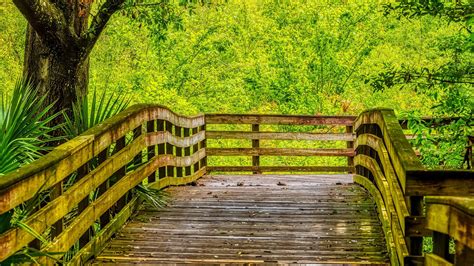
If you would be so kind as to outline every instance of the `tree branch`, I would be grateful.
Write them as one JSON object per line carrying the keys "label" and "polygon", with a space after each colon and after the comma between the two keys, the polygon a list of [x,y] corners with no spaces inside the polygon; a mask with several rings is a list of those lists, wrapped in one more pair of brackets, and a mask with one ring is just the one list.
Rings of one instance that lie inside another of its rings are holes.
{"label": "tree branch", "polygon": [[66,21],[62,12],[48,0],[13,0],[13,2],[42,40],[50,47],[54,49],[59,46],[66,47],[69,45],[69,30],[66,25]]}
{"label": "tree branch", "polygon": [[125,1],[126,0],[106,0],[99,8],[99,10],[96,16],[94,16],[90,26],[87,32],[81,37],[81,41],[83,45],[84,59],[88,56],[98,39],[100,35],[104,29],[110,18],[115,12],[119,10]]}

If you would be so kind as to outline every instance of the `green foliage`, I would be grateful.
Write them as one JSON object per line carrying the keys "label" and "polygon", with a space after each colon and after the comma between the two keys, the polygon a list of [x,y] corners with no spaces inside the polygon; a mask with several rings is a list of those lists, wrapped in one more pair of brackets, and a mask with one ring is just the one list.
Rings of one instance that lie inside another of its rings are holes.
{"label": "green foliage", "polygon": [[[393,2],[389,1],[276,1],[272,0],[254,1],[235,0],[227,1],[164,1],[157,6],[145,1],[128,1],[123,10],[111,19],[91,55],[90,85],[98,94],[119,92],[129,94],[133,102],[159,103],[170,107],[178,113],[191,114],[202,112],[332,114],[357,114],[364,109],[383,106],[393,108],[401,115],[413,109],[421,116],[463,116],[467,121],[472,97],[472,44],[469,30],[473,20],[464,12],[453,11],[451,2],[438,0]],[[18,72],[22,63],[15,55],[14,49],[21,51],[24,41],[21,36],[10,40],[11,33],[24,32],[24,21],[11,3],[4,8],[9,20],[0,19],[0,37],[6,40],[6,55],[0,53],[0,65]],[[6,71],[0,71],[0,82],[10,82]],[[465,0],[461,6],[469,7]],[[420,11],[427,6],[428,12]],[[416,4],[413,9],[408,2]]]}
{"label": "green foliage", "polygon": [[[471,0],[450,1],[442,0],[424,0],[420,1],[402,0],[395,4],[391,3],[384,5],[385,11],[385,15],[396,11],[400,17],[405,17],[414,18],[427,15],[434,16],[445,17],[454,22],[463,22],[468,21],[474,17],[474,6]],[[466,27],[470,27],[473,24],[470,24]]]}
{"label": "green foliage", "polygon": [[50,149],[47,146],[48,142],[56,141],[60,138],[49,135],[55,130],[62,125],[52,126],[48,125],[60,114],[49,115],[49,111],[53,105],[48,106],[44,108],[43,103],[45,98],[38,95],[33,84],[29,81],[25,80],[18,80],[10,96],[5,94],[0,95],[0,176],[16,169],[22,165],[30,162],[41,156],[46,151]]}
{"label": "green foliage", "polygon": [[409,117],[408,125],[415,137],[412,141],[413,146],[419,150],[421,155],[421,159],[425,166],[432,168],[446,168],[450,169],[457,168],[463,168],[463,157],[467,143],[467,138],[473,134],[472,128],[474,125],[474,121],[471,116],[464,117],[460,117],[454,121],[449,123],[442,123],[442,119],[436,120],[430,123],[425,122],[418,116],[411,113]]}
{"label": "green foliage", "polygon": [[160,209],[165,207],[168,203],[170,198],[168,193],[162,190],[153,189],[147,185],[142,184],[137,186],[134,190],[138,197],[155,209]]}
{"label": "green foliage", "polygon": [[426,67],[402,65],[400,66],[386,65],[384,70],[380,72],[374,77],[368,80],[375,90],[383,90],[393,87],[408,86],[415,91],[422,93],[431,98],[433,102],[432,108],[434,117],[458,117],[459,119],[448,124],[428,125],[421,121],[419,112],[413,111],[409,113],[410,120],[409,125],[416,136],[412,143],[420,150],[424,164],[430,167],[462,168],[462,156],[464,152],[468,136],[473,135],[474,98],[474,92],[473,88],[474,82],[473,72],[474,68],[474,42],[472,30],[474,15],[474,7],[470,1],[455,1],[428,0],[424,1],[402,1],[396,4],[385,4],[385,14],[388,16],[392,14],[398,15],[398,19],[408,18],[414,19],[426,16],[431,17],[439,17],[447,23],[451,23],[457,29],[451,36],[439,37],[432,47],[443,53],[444,62],[434,67]]}
{"label": "green foliage", "polygon": [[66,138],[71,139],[79,135],[88,129],[96,125],[126,109],[131,101],[128,96],[121,94],[117,94],[107,95],[105,91],[99,96],[95,90],[89,99],[87,96],[80,99],[73,105],[73,109],[70,116],[65,112],[65,119],[64,130]]}

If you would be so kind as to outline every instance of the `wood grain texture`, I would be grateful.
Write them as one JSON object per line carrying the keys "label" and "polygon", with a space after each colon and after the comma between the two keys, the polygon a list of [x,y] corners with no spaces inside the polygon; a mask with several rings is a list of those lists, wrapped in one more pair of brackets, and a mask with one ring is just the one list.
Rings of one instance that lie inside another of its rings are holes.
{"label": "wood grain texture", "polygon": [[208,166],[207,168],[208,172],[216,171],[219,172],[255,172],[259,171],[264,172],[347,172],[351,171],[351,168],[347,166],[257,166],[259,167],[251,166]]}
{"label": "wood grain texture", "polygon": [[[410,170],[420,170],[424,169],[420,161],[417,157],[411,146],[405,137],[403,131],[395,114],[392,109],[374,109],[368,110],[360,114],[354,124],[354,128],[358,135],[360,135],[360,131],[363,127],[363,125],[377,125],[380,131],[381,136],[383,140],[391,161],[400,183],[401,189],[405,192],[406,182],[406,172]],[[367,132],[373,134],[375,132]]]}
{"label": "wood grain texture", "polygon": [[201,179],[193,186],[173,187],[166,190],[172,195],[172,200],[166,209],[157,211],[145,206],[135,218],[124,227],[92,264],[121,263],[141,264],[150,263],[272,263],[318,263],[322,262],[343,263],[373,263],[386,264],[388,260],[381,226],[375,211],[375,203],[361,187],[352,183],[351,175],[241,175],[237,176],[207,176]]}
{"label": "wood grain texture", "polygon": [[427,228],[431,230],[439,232],[448,235],[452,237],[461,244],[471,249],[474,249],[474,198],[452,197],[427,197],[426,201],[427,205]]}
{"label": "wood grain texture", "polygon": [[432,254],[425,254],[425,265],[436,266],[452,266],[455,265],[442,258],[436,255]]}
{"label": "wood grain texture", "polygon": [[407,178],[405,195],[416,196],[463,196],[474,197],[474,170],[434,170],[424,169],[422,170],[412,170],[406,172]]}
{"label": "wood grain texture", "polygon": [[[384,179],[386,179],[389,189],[389,195],[397,212],[397,216],[399,220],[403,233],[406,231],[405,222],[409,215],[408,207],[405,201],[405,196],[400,186],[400,182],[391,162],[389,157],[388,152],[385,147],[382,139],[374,135],[370,134],[363,134],[358,136],[356,140],[356,146],[366,145],[374,149],[377,153],[380,163],[380,164],[376,171],[372,173],[375,176],[383,176]],[[372,161],[369,165],[376,165],[378,162]],[[371,160],[367,158],[362,158],[361,161],[366,160]],[[361,155],[356,155],[359,156],[365,157]],[[381,170],[383,168],[383,173]],[[380,170],[379,174],[378,170]]]}
{"label": "wood grain texture", "polygon": [[106,148],[129,132],[136,128],[142,124],[152,120],[161,119],[171,122],[176,125],[184,127],[192,128],[204,125],[204,116],[188,117],[179,115],[160,105],[142,104],[137,104],[93,127],[74,139],[59,146],[49,153],[36,161],[11,173],[4,175],[0,180],[0,214],[4,213],[17,206],[23,202],[31,198],[35,193],[41,189],[48,189],[64,179],[93,157],[96,156]]}
{"label": "wood grain texture", "polygon": [[317,133],[295,132],[261,132],[239,131],[206,131],[206,139],[246,139],[250,140],[254,139],[267,140],[303,140],[326,141],[353,141],[356,137],[351,133]]}
{"label": "wood grain texture", "polygon": [[[42,208],[24,221],[24,223],[37,232],[42,233],[57,221],[69,212],[83,199],[92,191],[105,181],[108,177],[130,161],[144,146],[144,136],[134,140],[133,145],[127,146],[106,160],[105,163],[99,166],[81,179],[63,194]],[[34,236],[25,231],[20,228],[14,228],[0,235],[0,261],[11,255],[33,240]]]}
{"label": "wood grain texture", "polygon": [[368,178],[358,175],[354,175],[353,179],[355,183],[360,185],[366,189],[370,193],[374,200],[377,206],[377,211],[380,222],[381,221],[385,239],[387,244],[387,247],[391,265],[403,265],[403,259],[399,256],[394,238],[389,211],[385,205],[384,201],[380,192],[375,185]]}
{"label": "wood grain texture", "polygon": [[299,148],[207,148],[207,155],[210,156],[276,156],[342,156],[349,157],[354,155],[353,149],[321,149]]}
{"label": "wood grain texture", "polygon": [[206,114],[205,117],[206,124],[257,124],[264,125],[262,124],[291,125],[336,125],[345,126],[352,125],[356,117],[354,116],[321,116],[299,115],[277,115],[255,114]]}

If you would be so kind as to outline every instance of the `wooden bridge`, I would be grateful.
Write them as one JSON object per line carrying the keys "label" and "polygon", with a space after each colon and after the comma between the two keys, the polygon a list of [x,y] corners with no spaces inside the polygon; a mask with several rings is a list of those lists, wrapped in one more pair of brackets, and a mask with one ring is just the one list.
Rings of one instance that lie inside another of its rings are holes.
{"label": "wooden bridge", "polygon": [[[39,250],[50,255],[35,258],[39,264],[160,264],[164,263],[249,264],[261,263],[304,264],[308,263],[420,265],[474,265],[474,174],[468,170],[428,170],[423,167],[406,138],[401,124],[391,109],[369,110],[357,116],[222,115],[213,114],[190,117],[180,116],[164,107],[152,105],[136,105],[59,147],[35,162],[0,178],[0,215],[9,217],[40,196],[43,202],[22,221],[23,226],[16,226],[0,234],[0,262],[29,250]],[[149,188],[165,189],[171,198],[164,209],[156,209],[142,202],[139,191]],[[423,237],[432,236],[433,253],[423,253]],[[286,143],[296,140],[305,147],[285,148]],[[279,159],[280,165],[269,165],[268,156]]]}

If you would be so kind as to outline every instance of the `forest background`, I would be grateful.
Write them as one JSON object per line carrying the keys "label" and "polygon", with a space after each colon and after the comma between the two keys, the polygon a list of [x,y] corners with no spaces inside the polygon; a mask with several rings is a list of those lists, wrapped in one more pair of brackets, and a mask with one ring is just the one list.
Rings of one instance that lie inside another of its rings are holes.
{"label": "forest background", "polygon": [[[399,116],[413,118],[412,130],[421,136],[416,144],[425,154],[424,161],[427,165],[459,167],[467,135],[472,134],[470,127],[474,106],[472,75],[473,42],[470,30],[472,19],[458,20],[438,14],[431,16],[416,14],[401,16],[399,12],[387,12],[388,1],[340,1],[230,0],[219,4],[201,5],[178,9],[178,19],[165,29],[151,17],[143,16],[139,10],[123,12],[114,15],[92,51],[89,90],[94,91],[129,95],[134,103],[142,102],[163,104],[182,114],[211,113],[273,113],[296,114],[355,115],[368,108],[379,107],[393,108]],[[22,76],[24,47],[27,22],[10,1],[0,3],[0,92],[7,92],[13,89],[15,81]],[[435,132],[450,143],[440,148],[439,139],[426,139],[427,126],[415,123],[420,116],[454,116],[466,118],[459,123]],[[429,78],[434,74],[445,73],[444,82]],[[453,68],[468,74],[456,79]]]}

